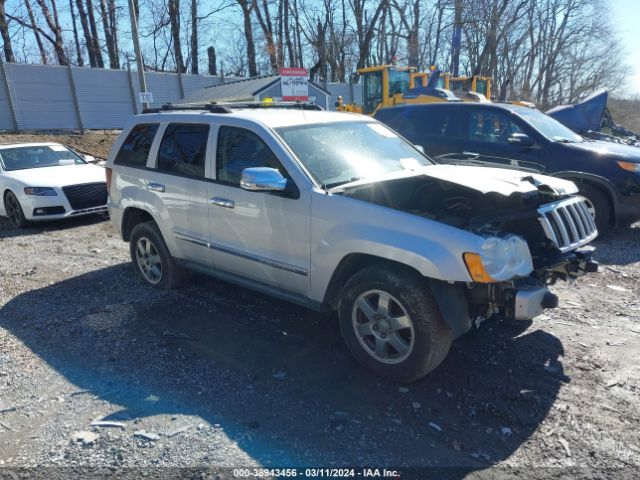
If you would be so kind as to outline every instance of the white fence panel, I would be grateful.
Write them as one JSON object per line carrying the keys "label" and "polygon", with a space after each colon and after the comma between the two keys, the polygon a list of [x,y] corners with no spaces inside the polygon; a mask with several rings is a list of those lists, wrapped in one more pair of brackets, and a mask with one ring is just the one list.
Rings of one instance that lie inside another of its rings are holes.
{"label": "white fence panel", "polygon": [[121,128],[135,112],[133,105],[133,94],[129,80],[127,71],[90,69],[82,68],[72,68],[82,121],[85,128],[92,129],[114,129]]}
{"label": "white fence panel", "polygon": [[[120,129],[129,121],[131,116],[143,110],[138,95],[140,91],[137,72],[85,68],[38,65],[4,64],[6,75],[11,93],[19,130],[76,130],[81,128],[94,129]],[[153,94],[154,100],[152,106],[157,107],[169,102],[179,103],[181,99],[180,79],[186,96],[205,87],[221,83],[220,77],[184,75],[169,73],[146,72],[147,90]],[[333,109],[338,95],[342,95],[346,103],[361,103],[361,85],[353,85],[328,83],[327,88],[331,93],[328,109]],[[0,130],[13,130],[14,126],[6,87],[0,74]],[[314,92],[317,103],[324,106],[324,93]],[[229,81],[238,79],[228,77]]]}
{"label": "white fence panel", "polygon": [[34,65],[4,64],[13,85],[14,103],[19,129],[80,129],[74,105],[67,67],[53,66],[45,67]]}

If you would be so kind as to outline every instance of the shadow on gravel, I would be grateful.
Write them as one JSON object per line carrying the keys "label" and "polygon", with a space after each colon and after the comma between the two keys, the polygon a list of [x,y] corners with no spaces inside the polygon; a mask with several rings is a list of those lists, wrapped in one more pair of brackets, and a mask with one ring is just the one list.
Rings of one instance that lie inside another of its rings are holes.
{"label": "shadow on gravel", "polygon": [[[171,292],[159,292],[137,284],[128,264],[101,269],[17,296],[0,310],[0,323],[81,390],[86,390],[122,408],[109,419],[127,421],[157,414],[197,415],[223,429],[248,455],[265,465],[294,466],[415,466],[464,467],[460,479],[470,470],[481,470],[509,457],[538,427],[553,404],[563,383],[570,380],[562,373],[563,346],[557,338],[543,330],[523,331],[530,325],[516,322],[488,323],[481,330],[456,342],[444,363],[423,381],[403,387],[373,377],[356,365],[344,348],[335,317],[318,314],[197,275],[188,288]],[[162,439],[167,442],[180,442],[179,436]]]}
{"label": "shadow on gravel", "polygon": [[60,220],[32,223],[27,228],[17,229],[11,226],[6,218],[0,217],[0,239],[7,238],[36,235],[46,231],[71,229],[81,226],[85,226],[103,222],[109,219],[104,215],[86,215],[84,216],[76,217]]}

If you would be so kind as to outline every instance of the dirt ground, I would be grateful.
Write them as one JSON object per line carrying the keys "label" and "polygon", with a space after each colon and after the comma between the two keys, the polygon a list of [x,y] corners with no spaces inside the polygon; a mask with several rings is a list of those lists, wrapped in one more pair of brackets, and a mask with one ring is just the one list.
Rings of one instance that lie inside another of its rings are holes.
{"label": "dirt ground", "polygon": [[[356,365],[342,344],[335,316],[318,314],[198,275],[182,290],[163,292],[138,284],[129,265],[127,245],[114,235],[108,222],[98,219],[78,219],[15,232],[0,222],[0,468],[0,479],[7,468],[68,467],[84,473],[102,468],[118,475],[143,469],[165,477],[176,467],[198,468],[200,478],[212,469],[225,479],[223,467],[282,466],[325,466],[393,467],[403,471],[401,478],[430,478],[434,467],[446,467],[447,478],[481,478],[486,469],[500,474],[542,478],[634,478],[640,465],[640,302],[637,295],[640,276],[640,227],[614,232],[597,243],[601,272],[553,289],[561,296],[561,306],[529,322],[491,321],[455,343],[444,364],[421,382],[402,387],[373,377]],[[97,435],[85,445],[72,439],[79,431]],[[91,423],[97,420],[117,422],[111,427]]]}
{"label": "dirt ground", "polygon": [[[455,342],[447,359],[436,371],[418,383],[400,386],[369,375],[353,361],[342,342],[335,315],[319,314],[202,276],[194,276],[188,287],[174,291],[156,291],[137,282],[129,263],[128,246],[115,236],[107,220],[87,217],[14,231],[0,218],[0,478],[117,478],[234,478],[232,467],[384,467],[397,470],[400,478],[637,478],[640,460],[640,226],[613,231],[596,242],[600,271],[575,282],[552,287],[561,299],[560,307],[529,322],[492,320]],[[105,156],[114,137],[112,133],[65,136],[63,141],[97,156]],[[11,141],[34,141],[32,136],[10,136]]]}

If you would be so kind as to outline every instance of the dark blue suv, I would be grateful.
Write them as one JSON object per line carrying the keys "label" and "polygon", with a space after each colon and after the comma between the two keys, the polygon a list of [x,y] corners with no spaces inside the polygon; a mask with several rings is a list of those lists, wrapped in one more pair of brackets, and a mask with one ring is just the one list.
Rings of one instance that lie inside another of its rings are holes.
{"label": "dark blue suv", "polygon": [[581,194],[587,199],[599,229],[603,231],[613,224],[624,224],[640,219],[640,148],[632,146],[585,139],[552,118],[534,109],[507,104],[475,103],[432,103],[428,104],[397,106],[379,110],[374,117],[391,127],[413,143],[422,146],[425,152],[437,162],[509,168],[539,172],[572,180],[578,185]]}

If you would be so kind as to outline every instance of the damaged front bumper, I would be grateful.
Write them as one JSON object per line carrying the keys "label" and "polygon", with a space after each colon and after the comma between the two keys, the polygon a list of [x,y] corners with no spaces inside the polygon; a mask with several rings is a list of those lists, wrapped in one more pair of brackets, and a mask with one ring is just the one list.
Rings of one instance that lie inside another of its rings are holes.
{"label": "damaged front bumper", "polygon": [[548,286],[558,279],[573,279],[598,270],[598,264],[592,258],[594,247],[583,247],[548,260],[545,266],[539,265],[529,277],[505,282],[487,284],[475,283],[448,283],[435,280],[431,282],[431,289],[447,324],[456,338],[469,331],[472,327],[495,315],[500,315],[503,319],[530,320],[539,315],[546,309],[558,307],[558,297],[549,290]]}

